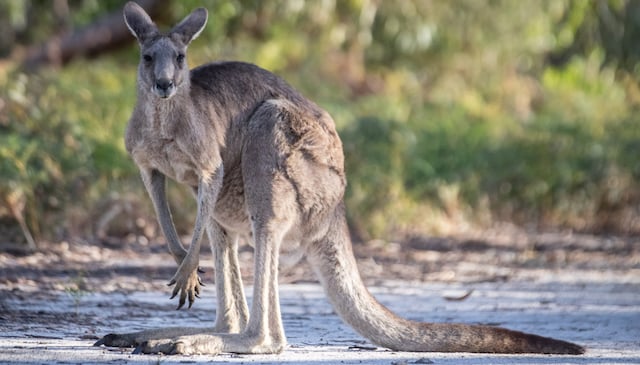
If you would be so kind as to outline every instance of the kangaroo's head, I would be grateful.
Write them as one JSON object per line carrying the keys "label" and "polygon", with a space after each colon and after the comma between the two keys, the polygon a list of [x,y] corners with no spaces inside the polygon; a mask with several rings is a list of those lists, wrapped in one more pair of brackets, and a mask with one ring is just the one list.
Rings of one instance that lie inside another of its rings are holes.
{"label": "kangaroo's head", "polygon": [[137,4],[129,1],[124,8],[124,17],[126,25],[138,41],[141,49],[141,57],[138,74],[139,87],[161,98],[169,98],[180,91],[188,92],[189,84],[189,71],[186,60],[187,45],[201,33],[207,21],[207,9],[199,8],[195,10],[167,33],[161,33],[146,12]]}

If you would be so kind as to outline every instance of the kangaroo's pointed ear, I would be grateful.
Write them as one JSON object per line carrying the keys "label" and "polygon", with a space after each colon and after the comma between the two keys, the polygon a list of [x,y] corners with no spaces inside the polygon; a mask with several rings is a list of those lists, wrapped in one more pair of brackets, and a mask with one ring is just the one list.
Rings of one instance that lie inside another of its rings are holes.
{"label": "kangaroo's pointed ear", "polygon": [[197,8],[170,31],[170,36],[177,36],[186,46],[202,32],[206,24],[208,16],[208,11],[204,8]]}
{"label": "kangaroo's pointed ear", "polygon": [[123,12],[126,25],[131,32],[138,40],[141,44],[150,37],[158,33],[158,29],[144,9],[134,2],[130,1],[125,6]]}

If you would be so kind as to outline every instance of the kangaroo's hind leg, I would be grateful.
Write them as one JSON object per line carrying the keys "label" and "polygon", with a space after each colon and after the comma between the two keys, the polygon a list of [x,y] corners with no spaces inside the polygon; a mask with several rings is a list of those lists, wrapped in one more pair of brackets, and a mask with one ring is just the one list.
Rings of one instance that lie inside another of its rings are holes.
{"label": "kangaroo's hind leg", "polygon": [[245,329],[249,317],[249,313],[244,293],[239,264],[238,259],[238,235],[227,232],[215,222],[208,231],[208,234],[215,262],[214,264],[217,302],[216,315],[216,322],[214,328],[214,332],[221,333],[238,333]]}

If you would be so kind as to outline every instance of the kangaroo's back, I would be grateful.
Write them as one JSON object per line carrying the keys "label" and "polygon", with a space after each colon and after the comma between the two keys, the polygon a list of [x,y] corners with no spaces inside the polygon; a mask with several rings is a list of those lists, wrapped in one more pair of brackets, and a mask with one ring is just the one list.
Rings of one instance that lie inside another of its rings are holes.
{"label": "kangaroo's back", "polygon": [[280,77],[254,64],[235,61],[224,61],[205,64],[194,68],[190,71],[191,89],[191,98],[197,103],[214,109],[217,117],[211,121],[220,123],[239,122],[234,128],[243,128],[242,123],[246,123],[256,108],[267,100],[278,99],[286,100],[299,109],[308,111],[318,116],[324,113],[322,109],[305,97]]}

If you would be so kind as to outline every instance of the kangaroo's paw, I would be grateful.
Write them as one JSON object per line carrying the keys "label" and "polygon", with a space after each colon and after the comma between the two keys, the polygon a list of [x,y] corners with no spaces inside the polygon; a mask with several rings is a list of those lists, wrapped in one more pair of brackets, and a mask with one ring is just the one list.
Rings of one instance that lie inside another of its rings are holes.
{"label": "kangaroo's paw", "polygon": [[182,308],[188,298],[189,303],[188,308],[191,308],[196,297],[200,296],[201,288],[204,284],[198,274],[198,268],[191,269],[185,268],[182,264],[168,284],[170,286],[175,285],[170,299],[174,298],[180,293],[179,301],[177,309]]}

